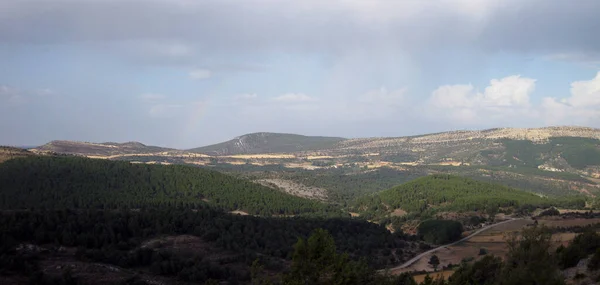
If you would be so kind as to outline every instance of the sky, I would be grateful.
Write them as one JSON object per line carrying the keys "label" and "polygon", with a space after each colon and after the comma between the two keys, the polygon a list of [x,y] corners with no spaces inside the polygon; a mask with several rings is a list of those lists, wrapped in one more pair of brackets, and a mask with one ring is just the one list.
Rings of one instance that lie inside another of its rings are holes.
{"label": "sky", "polygon": [[35,146],[54,140],[70,140],[94,142],[117,142],[138,141],[146,144],[180,148],[191,148],[224,141],[243,134],[255,132],[277,132],[327,136],[356,137],[402,136],[453,130],[570,125],[600,127],[600,19],[600,0],[438,0],[284,1],[234,0],[206,1],[176,0],[0,0],[0,145]]}

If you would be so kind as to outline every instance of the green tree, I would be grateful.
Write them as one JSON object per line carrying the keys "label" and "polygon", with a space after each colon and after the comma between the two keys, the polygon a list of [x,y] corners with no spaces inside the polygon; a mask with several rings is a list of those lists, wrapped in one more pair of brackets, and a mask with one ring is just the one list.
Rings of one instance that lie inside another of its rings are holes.
{"label": "green tree", "polygon": [[461,265],[449,279],[449,285],[490,285],[495,284],[502,268],[503,264],[501,258],[492,255],[488,255],[471,265],[467,263],[462,263]]}
{"label": "green tree", "polygon": [[600,269],[600,248],[598,248],[590,260],[588,264],[588,269],[592,270],[596,270]]}
{"label": "green tree", "polygon": [[[289,285],[336,285],[391,284],[404,284],[402,283],[392,283],[397,280],[385,275],[379,275],[371,268],[367,264],[364,260],[358,261],[351,260],[347,254],[337,254],[335,244],[331,235],[326,230],[320,229],[316,229],[307,240],[299,239],[295,245],[290,273],[286,274],[283,278],[283,283]],[[404,283],[408,285],[412,283]]]}
{"label": "green tree", "polygon": [[510,236],[507,242],[509,249],[503,269],[500,274],[503,278],[499,278],[497,285],[526,285],[530,284],[563,285],[564,281],[558,267],[555,257],[549,254],[549,250],[551,246],[551,232],[545,227],[536,227],[524,229],[520,235],[516,233]]}
{"label": "green tree", "polygon": [[307,241],[300,238],[294,246],[294,251],[292,261],[291,273],[288,279],[289,284],[320,284],[321,277],[332,271],[336,258],[336,252],[335,243],[333,239],[326,230],[320,229],[316,229]]}
{"label": "green tree", "polygon": [[437,271],[437,267],[439,266],[440,262],[440,261],[437,255],[432,255],[430,258],[430,259],[428,263],[433,266],[435,271]]}

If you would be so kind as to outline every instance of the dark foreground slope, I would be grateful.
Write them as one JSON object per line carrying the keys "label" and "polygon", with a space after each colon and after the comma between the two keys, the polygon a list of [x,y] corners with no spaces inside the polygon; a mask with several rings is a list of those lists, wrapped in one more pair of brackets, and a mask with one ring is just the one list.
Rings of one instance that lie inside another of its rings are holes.
{"label": "dark foreground slope", "polygon": [[214,171],[181,165],[169,166],[137,164],[119,161],[98,160],[74,157],[48,157],[21,158],[10,160],[0,165],[0,205],[3,209],[48,208],[93,208],[97,209],[112,208],[120,208],[135,209],[149,207],[168,206],[184,208],[194,208],[207,203],[225,210],[241,210],[252,214],[269,215],[313,213],[328,211],[332,209],[322,203],[289,195],[251,182]]}
{"label": "dark foreground slope", "polygon": [[[334,237],[340,251],[348,252],[355,260],[363,256],[371,266],[380,268],[407,260],[402,255],[390,256],[389,252],[402,248],[407,252],[411,249],[403,236],[392,234],[381,226],[363,221],[347,219],[272,218],[232,215],[206,208],[195,210],[166,208],[162,209],[134,211],[104,210],[51,210],[5,211],[0,214],[0,284],[44,284],[32,278],[42,274],[62,277],[67,269],[76,279],[87,280],[78,284],[131,284],[124,281],[135,276],[148,282],[134,284],[155,284],[158,280],[162,284],[203,284],[209,279],[225,281],[229,284],[249,284],[251,263],[258,258],[269,272],[280,272],[286,269],[292,256],[293,245],[299,237],[306,238],[314,229],[321,228],[328,230]],[[106,273],[113,276],[110,281],[98,282],[108,276],[97,271],[96,267],[113,268]],[[3,277],[9,278],[24,277],[24,282],[2,283]],[[32,244],[24,247],[19,244]],[[196,283],[178,283],[182,281]]]}
{"label": "dark foreground slope", "polygon": [[301,151],[318,150],[327,149],[335,146],[339,142],[345,140],[344,138],[315,136],[306,136],[293,134],[271,133],[253,133],[237,137],[229,141],[213,145],[191,149],[188,151],[213,155],[257,154],[260,153],[285,153]]}
{"label": "dark foreground slope", "polygon": [[319,228],[325,229],[334,237],[339,250],[350,254],[351,259],[363,258],[371,266],[380,268],[403,262],[418,250],[413,237],[391,233],[383,226],[349,218],[267,217],[232,215],[216,209],[241,209],[251,212],[270,214],[289,213],[323,213],[329,209],[326,205],[292,196],[217,172],[182,166],[158,166],[71,157],[30,157],[10,160],[0,165],[0,264],[0,284],[218,284],[246,284],[250,283],[252,262],[259,259],[266,272],[284,272],[291,262],[294,243]]}

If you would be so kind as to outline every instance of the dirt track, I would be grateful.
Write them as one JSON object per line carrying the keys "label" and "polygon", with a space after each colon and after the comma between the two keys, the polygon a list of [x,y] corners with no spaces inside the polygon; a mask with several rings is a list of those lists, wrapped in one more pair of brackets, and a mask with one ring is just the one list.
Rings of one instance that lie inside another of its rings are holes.
{"label": "dirt track", "polygon": [[473,237],[485,231],[500,225],[519,220],[523,220],[520,218],[518,219],[512,219],[501,222],[487,226],[478,230],[472,234],[455,242],[449,244],[443,245],[433,249],[429,250],[418,255],[404,263],[398,266],[392,268],[386,269],[391,272],[396,270],[403,269],[413,264],[425,256],[432,253],[449,246],[455,245],[468,240]]}

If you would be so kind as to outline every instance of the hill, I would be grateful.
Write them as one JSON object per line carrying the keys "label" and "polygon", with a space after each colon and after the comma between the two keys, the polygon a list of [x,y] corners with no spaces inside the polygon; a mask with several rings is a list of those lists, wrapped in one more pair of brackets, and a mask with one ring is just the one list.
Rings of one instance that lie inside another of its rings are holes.
{"label": "hill", "polygon": [[175,149],[166,148],[155,146],[148,146],[138,142],[115,143],[115,142],[96,143],[56,140],[36,148],[32,149],[32,151],[41,152],[52,152],[56,153],[89,156],[111,156],[120,155],[143,154],[151,154],[172,151]]}
{"label": "hill", "polygon": [[243,135],[226,142],[208,146],[190,149],[189,152],[202,153],[212,155],[225,155],[246,154],[269,153],[285,153],[302,151],[319,150],[332,148],[338,143],[345,140],[344,138],[315,136],[306,136],[293,134],[271,133],[262,132]]}
{"label": "hill", "polygon": [[[325,189],[330,199],[349,201],[360,195],[383,190],[414,178],[437,173],[464,176],[480,180],[499,183],[547,196],[563,196],[582,195],[592,197],[600,196],[600,130],[586,127],[548,127],[525,129],[502,128],[474,131],[456,131],[405,137],[343,139],[328,137],[313,137],[290,134],[258,133],[244,135],[227,142],[186,151],[150,147],[135,143],[118,144],[108,143],[102,144],[56,141],[39,148],[51,150],[55,152],[135,162],[163,164],[184,164],[233,169],[237,172],[271,172],[266,179],[288,179],[300,188],[305,186]],[[306,170],[311,171],[308,178],[293,177],[281,171],[302,172]],[[367,178],[377,182],[365,187],[355,181]],[[395,170],[385,171],[370,172],[384,168]],[[321,175],[320,171],[335,170]]]}
{"label": "hill", "polygon": [[13,147],[5,146],[0,146],[0,163],[5,162],[3,161],[9,160],[14,158],[30,156],[34,154],[25,149]]}
{"label": "hill", "polygon": [[241,179],[214,171],[181,165],[167,166],[139,164],[132,164],[128,162],[69,157],[42,156],[13,159],[0,164],[0,208],[5,209],[22,209],[35,207],[80,209],[78,208],[111,209],[121,208],[134,209],[152,207],[172,206],[182,208],[194,208],[208,204],[228,211],[241,210],[251,214],[270,215],[295,215],[305,213],[324,212],[330,210],[325,204],[297,197]]}
{"label": "hill", "polygon": [[584,203],[583,199],[561,201],[542,197],[498,184],[491,183],[450,175],[431,175],[419,178],[373,195],[358,199],[354,206],[354,210],[377,216],[381,216],[400,211],[415,215],[425,215],[443,211],[463,211],[496,212],[501,208],[515,210],[521,207],[546,207],[563,203],[578,203],[582,207]]}

